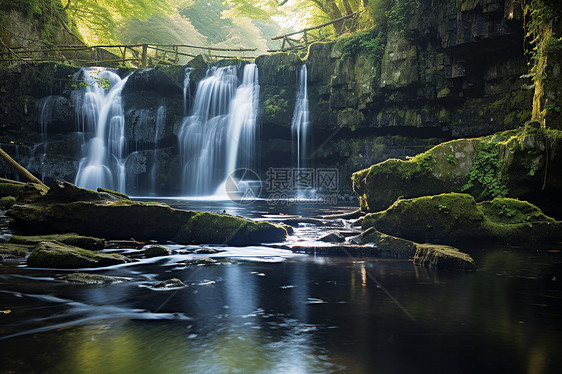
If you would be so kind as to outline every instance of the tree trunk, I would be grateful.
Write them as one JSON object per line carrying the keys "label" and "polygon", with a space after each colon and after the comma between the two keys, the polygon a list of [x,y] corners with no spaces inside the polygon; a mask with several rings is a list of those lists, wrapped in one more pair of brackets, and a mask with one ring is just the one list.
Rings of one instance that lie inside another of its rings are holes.
{"label": "tree trunk", "polygon": [[42,182],[30,173],[30,172],[20,165],[8,155],[5,151],[0,148],[0,156],[5,159],[8,164],[9,164],[16,170],[31,182],[39,184],[45,186]]}

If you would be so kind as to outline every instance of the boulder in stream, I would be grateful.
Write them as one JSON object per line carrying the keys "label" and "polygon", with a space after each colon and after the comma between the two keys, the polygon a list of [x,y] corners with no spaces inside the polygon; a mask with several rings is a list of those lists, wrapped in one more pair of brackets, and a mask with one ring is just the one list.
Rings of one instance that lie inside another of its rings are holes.
{"label": "boulder in stream", "polygon": [[119,264],[129,262],[129,259],[119,254],[111,254],[96,252],[65,244],[56,242],[43,242],[38,244],[33,250],[27,261],[28,266],[32,267],[49,268],[66,268],[70,269],[77,268],[86,268],[101,267]]}
{"label": "boulder in stream", "polygon": [[258,222],[225,214],[206,213],[174,209],[163,203],[137,202],[120,195],[105,191],[99,192],[79,188],[67,182],[56,181],[45,194],[35,194],[33,200],[25,199],[20,200],[6,213],[12,218],[11,227],[18,232],[28,234],[45,234],[75,232],[80,235],[92,236],[110,239],[156,240],[160,241],[171,240],[183,244],[218,244],[247,245],[281,241],[285,239],[287,233],[284,228],[267,222]]}

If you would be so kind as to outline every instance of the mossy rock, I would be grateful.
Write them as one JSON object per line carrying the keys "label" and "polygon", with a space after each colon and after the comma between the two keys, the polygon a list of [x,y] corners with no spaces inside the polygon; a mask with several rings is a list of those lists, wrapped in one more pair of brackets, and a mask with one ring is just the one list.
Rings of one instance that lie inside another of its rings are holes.
{"label": "mossy rock", "polygon": [[0,183],[0,198],[5,197],[16,197],[25,186],[24,184],[6,183]]}
{"label": "mossy rock", "polygon": [[4,255],[8,257],[24,257],[32,250],[33,246],[29,245],[10,243],[0,243],[0,258],[6,257]]}
{"label": "mossy rock", "polygon": [[495,134],[483,138],[459,139],[440,144],[408,160],[390,159],[352,174],[353,190],[358,194],[362,211],[367,212],[377,212],[385,209],[400,197],[411,198],[450,192],[467,192],[479,201],[491,200],[496,197],[511,197],[530,201],[538,205],[550,214],[562,217],[562,153],[556,150],[562,149],[562,131],[542,128],[529,124],[523,127]]}
{"label": "mossy rock", "polygon": [[112,276],[107,276],[98,274],[84,273],[72,273],[70,274],[64,275],[56,277],[57,280],[63,281],[71,283],[84,284],[106,284],[117,283],[130,280],[129,278]]}
{"label": "mossy rock", "polygon": [[38,184],[34,183],[26,183],[24,187],[20,190],[17,196],[16,201],[21,204],[22,203],[30,203],[37,200],[41,199],[49,190],[49,188],[43,185]]}
{"label": "mossy rock", "polygon": [[183,226],[173,240],[177,242],[195,244],[221,244],[246,245],[259,244],[265,242],[273,242],[285,240],[287,233],[283,227],[274,225],[267,222],[258,222],[232,216],[225,214],[218,214],[203,212],[198,212]]}
{"label": "mossy rock", "polygon": [[129,200],[130,199],[128,195],[115,191],[108,189],[100,187],[98,187],[97,190],[97,192],[102,193],[107,193],[113,195],[118,198],[121,199],[125,199]]}
{"label": "mossy rock", "polygon": [[405,239],[381,233],[372,227],[361,234],[361,241],[364,243],[373,243],[377,246],[377,251],[376,255],[384,258],[412,258],[415,264],[441,269],[467,271],[475,270],[475,263],[471,256],[465,253],[461,252],[456,248],[437,244],[421,244]]}
{"label": "mossy rock", "polygon": [[57,242],[42,242],[37,245],[27,260],[27,264],[31,267],[52,268],[84,268],[101,267],[130,262],[127,258],[118,254],[109,254],[96,252],[87,250],[77,247]]}
{"label": "mossy rock", "polygon": [[170,253],[168,249],[162,246],[155,245],[151,245],[144,250],[144,255],[147,259],[148,258],[163,256],[168,256]]}
{"label": "mossy rock", "polygon": [[196,212],[174,209],[163,203],[140,202],[124,199],[116,199],[115,195],[105,192],[97,192],[79,188],[69,183],[56,182],[44,196],[31,203],[17,203],[6,213],[13,219],[10,223],[11,228],[21,233],[37,235],[74,232],[79,235],[100,237],[105,239],[168,240],[172,239],[179,243],[224,244],[254,244],[284,240],[287,234],[285,229],[266,222],[256,222],[228,215]]}
{"label": "mossy rock", "polygon": [[476,269],[475,263],[471,256],[453,247],[443,245],[429,244],[416,244],[416,249],[413,259],[413,263],[435,268],[462,271],[472,271]]}
{"label": "mossy rock", "polygon": [[8,209],[12,207],[15,203],[16,202],[16,198],[12,196],[5,196],[0,198],[0,209]]}
{"label": "mossy rock", "polygon": [[397,200],[393,205],[384,211],[366,215],[362,223],[363,230],[373,226],[379,231],[414,241],[447,244],[485,243],[516,244],[520,243],[551,242],[562,240],[562,223],[545,215],[535,206],[529,203],[507,198],[498,198],[488,202],[477,203],[473,197],[467,194],[452,193],[424,197]]}
{"label": "mossy rock", "polygon": [[98,238],[78,235],[74,233],[69,233],[65,234],[59,234],[43,235],[29,236],[13,235],[10,239],[11,243],[31,245],[36,245],[42,242],[56,241],[61,243],[78,247],[90,250],[102,250],[105,246],[105,240]]}

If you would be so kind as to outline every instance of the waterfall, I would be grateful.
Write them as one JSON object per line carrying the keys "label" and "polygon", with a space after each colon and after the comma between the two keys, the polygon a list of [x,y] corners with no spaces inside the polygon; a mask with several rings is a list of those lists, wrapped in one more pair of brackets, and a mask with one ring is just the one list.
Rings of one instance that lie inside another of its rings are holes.
{"label": "waterfall", "polygon": [[153,158],[153,162],[150,175],[151,175],[151,195],[157,195],[156,180],[157,175],[158,159],[158,152],[159,132],[161,128],[165,125],[165,120],[166,112],[164,106],[160,106],[157,110],[156,121],[155,126],[154,145]]}
{"label": "waterfall", "polygon": [[201,196],[214,194],[236,167],[251,167],[254,156],[256,119],[257,115],[259,93],[258,70],[255,64],[249,64],[244,67],[242,82],[239,83],[237,66],[211,67],[207,72],[207,76],[198,85],[190,116],[184,118],[179,134],[180,159],[183,165],[182,176],[182,190],[185,195]]}
{"label": "waterfall", "polygon": [[187,67],[185,70],[184,80],[183,91],[183,115],[185,118],[188,114],[188,102],[190,102],[190,76],[192,68]]}
{"label": "waterfall", "polygon": [[[121,92],[128,78],[121,79],[116,73],[100,68],[82,68],[80,72],[87,86],[77,94],[73,95],[78,121],[78,132],[83,136],[83,157],[80,161],[79,167],[75,182],[77,186],[92,189],[103,187],[116,190],[120,192],[125,192],[125,182],[126,178],[124,158],[125,154],[124,116],[121,98]],[[109,82],[109,88],[103,88],[105,82]]]}
{"label": "waterfall", "polygon": [[309,109],[307,86],[307,69],[305,64],[303,64],[298,75],[298,89],[291,127],[297,167],[299,169],[307,167],[306,162],[308,147],[310,141],[308,131],[310,126]]}

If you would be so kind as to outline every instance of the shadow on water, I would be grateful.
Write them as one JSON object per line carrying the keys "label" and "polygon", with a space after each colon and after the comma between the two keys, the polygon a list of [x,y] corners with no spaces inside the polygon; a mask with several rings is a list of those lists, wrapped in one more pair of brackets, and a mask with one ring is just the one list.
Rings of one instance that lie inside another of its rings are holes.
{"label": "shadow on water", "polygon": [[[415,266],[410,261],[367,258],[308,256],[267,247],[229,248],[223,254],[213,255],[214,263],[199,263],[179,250],[174,255],[130,265],[97,270],[101,274],[125,277],[130,280],[106,285],[78,285],[57,281],[55,277],[66,272],[5,265],[0,267],[0,309],[9,312],[0,314],[0,350],[2,354],[2,372],[79,373],[466,373],[484,372],[505,373],[552,373],[562,362],[559,353],[562,347],[561,259],[559,249],[488,248],[474,253],[479,269],[472,273],[452,273]],[[272,210],[265,204],[239,208],[219,202],[179,202],[172,205],[186,208],[228,212],[256,218],[278,213],[295,214],[292,210]],[[157,290],[151,284],[172,278],[179,278],[186,286],[169,290]],[[413,321],[378,286],[382,286],[412,315]],[[351,206],[334,207],[331,212],[350,210]],[[310,210],[319,216],[317,207]]]}

